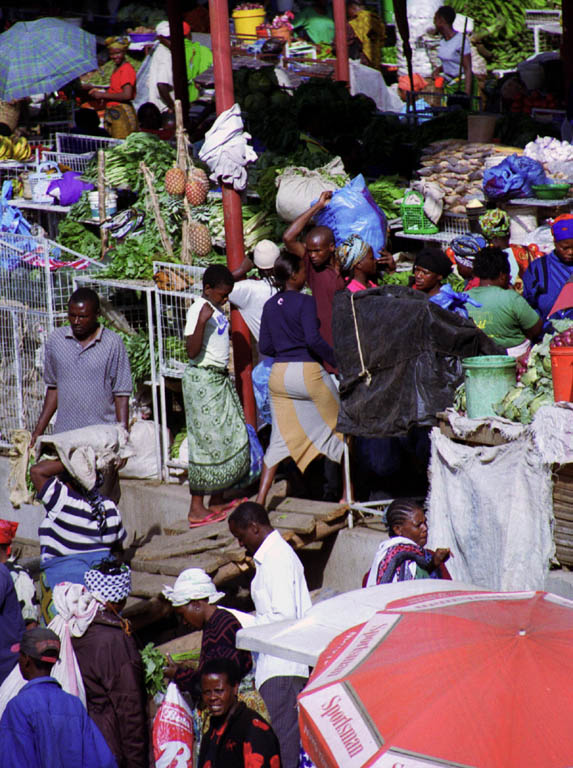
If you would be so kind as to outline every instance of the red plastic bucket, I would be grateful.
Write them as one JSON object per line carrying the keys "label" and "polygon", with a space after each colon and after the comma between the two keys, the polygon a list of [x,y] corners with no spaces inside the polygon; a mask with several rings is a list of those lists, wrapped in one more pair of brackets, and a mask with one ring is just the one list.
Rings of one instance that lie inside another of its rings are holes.
{"label": "red plastic bucket", "polygon": [[562,401],[573,402],[573,347],[555,347],[550,349],[554,392],[554,401],[558,402]]}

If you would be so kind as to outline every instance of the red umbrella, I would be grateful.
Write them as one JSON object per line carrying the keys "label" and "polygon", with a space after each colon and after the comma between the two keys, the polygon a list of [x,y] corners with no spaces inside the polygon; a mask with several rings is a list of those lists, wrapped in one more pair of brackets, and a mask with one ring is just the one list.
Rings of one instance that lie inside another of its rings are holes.
{"label": "red umbrella", "polygon": [[343,633],[325,649],[309,682],[299,699],[302,744],[318,768],[360,768],[423,768],[443,765],[478,768],[564,768],[573,765],[573,697],[570,692],[573,669],[573,602],[542,592],[512,593],[463,593],[459,592],[412,598],[394,603],[367,622]]}

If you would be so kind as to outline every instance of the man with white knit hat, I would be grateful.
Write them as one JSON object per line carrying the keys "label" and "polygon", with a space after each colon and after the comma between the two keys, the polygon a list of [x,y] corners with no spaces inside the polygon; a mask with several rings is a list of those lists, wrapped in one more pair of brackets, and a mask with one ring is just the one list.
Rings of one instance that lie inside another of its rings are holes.
{"label": "man with white knit hat", "polygon": [[[255,247],[252,260],[247,256],[240,267],[232,272],[236,282],[229,296],[229,300],[240,312],[255,340],[259,342],[261,316],[263,307],[266,302],[277,290],[273,278],[273,270],[274,264],[280,253],[278,246],[269,240],[261,240]],[[254,266],[258,268],[259,278],[242,279]]]}
{"label": "man with white knit hat", "polygon": [[[229,300],[239,311],[258,345],[262,312],[265,302],[278,291],[273,278],[273,267],[280,253],[279,246],[267,239],[263,239],[255,246],[252,260],[247,256],[238,269],[232,271],[236,282],[229,296]],[[253,369],[252,378],[254,393],[260,421],[264,423],[271,423],[270,405],[268,393],[268,382],[273,359],[260,356],[261,360]],[[254,266],[258,268],[259,279],[242,279]]]}

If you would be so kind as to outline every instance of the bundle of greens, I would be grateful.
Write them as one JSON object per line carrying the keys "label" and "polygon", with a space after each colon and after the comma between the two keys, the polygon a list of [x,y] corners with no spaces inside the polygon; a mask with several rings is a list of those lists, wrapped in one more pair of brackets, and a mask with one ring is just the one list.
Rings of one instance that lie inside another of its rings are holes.
{"label": "bundle of greens", "polygon": [[[123,143],[105,151],[105,173],[106,181],[111,187],[129,189],[138,194],[144,190],[145,182],[139,163],[144,162],[152,171],[157,179],[162,184],[164,175],[174,163],[176,154],[174,149],[166,142],[151,134],[138,132],[134,132],[128,136]],[[83,179],[97,184],[97,156],[87,168],[83,175]]]}
{"label": "bundle of greens", "polygon": [[159,693],[165,692],[166,688],[163,671],[167,661],[166,656],[157,649],[155,647],[153,643],[148,643],[140,653],[144,668],[144,678],[147,692],[152,697]]}
{"label": "bundle of greens", "polygon": [[400,205],[397,201],[403,197],[404,191],[408,185],[406,181],[397,175],[391,176],[383,176],[368,184],[368,188],[375,202],[384,212],[389,220],[400,216]]}
{"label": "bundle of greens", "polygon": [[98,237],[84,225],[70,218],[66,217],[60,220],[58,227],[57,242],[61,245],[85,256],[92,259],[97,259],[100,257],[101,247],[100,241]]}
{"label": "bundle of greens", "polygon": [[524,7],[534,10],[538,10],[559,6],[550,0],[529,0],[525,6],[517,0],[505,0],[501,4],[495,0],[452,0],[451,4],[454,9],[474,19],[478,32],[476,36],[492,55],[489,65],[491,69],[512,69],[520,62],[525,60],[533,51],[533,33],[525,27]]}

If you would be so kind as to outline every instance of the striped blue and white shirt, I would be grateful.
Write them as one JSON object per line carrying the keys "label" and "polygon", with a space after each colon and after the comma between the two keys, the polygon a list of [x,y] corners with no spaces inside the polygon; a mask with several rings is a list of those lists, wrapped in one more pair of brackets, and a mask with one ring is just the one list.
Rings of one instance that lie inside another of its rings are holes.
{"label": "striped blue and white shirt", "polygon": [[38,495],[48,513],[39,527],[39,532],[42,563],[55,556],[73,555],[105,549],[109,549],[112,545],[125,539],[126,535],[118,508],[112,500],[104,499],[104,519],[100,520],[87,500],[55,477],[48,480]]}

